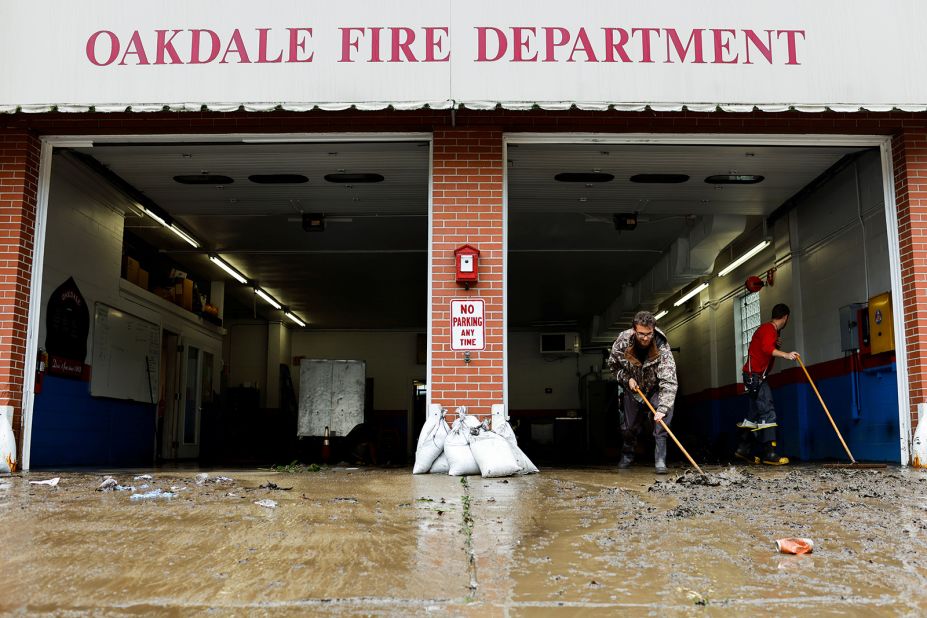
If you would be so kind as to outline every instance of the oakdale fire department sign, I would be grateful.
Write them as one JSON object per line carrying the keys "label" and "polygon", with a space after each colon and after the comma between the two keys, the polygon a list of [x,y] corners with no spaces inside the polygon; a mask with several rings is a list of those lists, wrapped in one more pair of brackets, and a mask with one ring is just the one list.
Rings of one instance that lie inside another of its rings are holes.
{"label": "oakdale fire department sign", "polygon": [[451,304],[451,346],[453,351],[485,350],[484,323],[484,301],[480,299],[452,299]]}
{"label": "oakdale fire department sign", "polygon": [[917,112],[927,108],[927,80],[917,79],[927,61],[927,46],[922,45],[927,19],[922,0],[771,0],[744,2],[738,0],[635,2],[628,0],[585,0],[571,3],[554,0],[360,0],[342,3],[317,0],[161,0],[157,2],[24,0],[0,1],[1,111],[119,111],[157,111],[163,108],[231,110],[308,109],[455,107],[529,109],[536,104],[546,108],[621,109],[673,109],[749,111],[755,105],[768,111],[821,106],[848,111],[897,107]]}

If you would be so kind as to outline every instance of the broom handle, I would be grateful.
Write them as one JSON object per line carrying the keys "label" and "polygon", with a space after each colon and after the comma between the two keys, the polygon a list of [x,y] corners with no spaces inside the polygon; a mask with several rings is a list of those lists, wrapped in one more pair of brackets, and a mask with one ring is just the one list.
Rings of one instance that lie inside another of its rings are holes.
{"label": "broom handle", "polygon": [[851,463],[856,463],[856,461],[843,438],[815,384],[811,377],[800,356],[798,354],[797,359],[820,402],[828,418],[842,445],[850,459]]}
{"label": "broom handle", "polygon": [[[699,473],[705,475],[704,471],[699,467],[679,441],[667,425],[661,419],[657,421],[664,429],[683,453],[691,464],[692,464]],[[656,412],[655,410],[649,401],[639,388],[634,390],[643,400],[652,413],[656,416]]]}

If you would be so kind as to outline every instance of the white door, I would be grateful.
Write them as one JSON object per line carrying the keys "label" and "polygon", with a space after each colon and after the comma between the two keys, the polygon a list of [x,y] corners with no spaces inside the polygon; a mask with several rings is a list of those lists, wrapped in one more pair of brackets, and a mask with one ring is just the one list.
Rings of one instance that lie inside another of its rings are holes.
{"label": "white door", "polygon": [[201,424],[203,405],[209,402],[212,396],[213,388],[214,355],[194,345],[185,345],[183,355],[183,385],[181,391],[180,421],[177,427],[177,459],[191,459],[199,457]]}

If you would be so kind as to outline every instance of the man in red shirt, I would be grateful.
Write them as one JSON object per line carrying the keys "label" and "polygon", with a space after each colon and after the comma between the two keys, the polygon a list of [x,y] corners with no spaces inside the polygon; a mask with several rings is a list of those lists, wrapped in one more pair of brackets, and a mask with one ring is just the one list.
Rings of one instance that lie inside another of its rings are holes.
{"label": "man in red shirt", "polygon": [[[790,313],[789,306],[780,303],[773,307],[770,321],[763,324],[753,333],[748,351],[748,357],[743,367],[743,380],[749,399],[748,416],[737,425],[746,431],[735,453],[737,457],[756,463],[761,462],[772,465],[783,465],[789,463],[788,457],[778,456],[775,450],[776,444],[776,416],[772,394],[766,379],[772,369],[775,357],[793,360],[798,358],[798,352],[784,352],[778,349],[780,344],[780,334],[788,322]],[[759,446],[763,448],[761,458],[754,455]]]}

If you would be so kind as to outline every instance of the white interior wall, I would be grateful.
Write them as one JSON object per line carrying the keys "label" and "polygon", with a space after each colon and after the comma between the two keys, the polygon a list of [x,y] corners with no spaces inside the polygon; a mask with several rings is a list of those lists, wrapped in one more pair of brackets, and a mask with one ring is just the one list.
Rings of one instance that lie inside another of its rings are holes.
{"label": "white interior wall", "polygon": [[268,349],[268,338],[267,323],[263,321],[231,321],[226,324],[227,332],[225,339],[225,360],[228,385],[232,387],[246,386],[259,388],[261,396],[261,405],[265,405]]}
{"label": "white interior wall", "polygon": [[[601,353],[558,356],[539,353],[539,332],[509,332],[507,340],[508,352],[509,402],[512,409],[538,409],[579,410],[581,404],[578,390],[579,376],[593,370],[598,371],[602,365]],[[544,392],[546,388],[551,388],[551,393]]]}
{"label": "white interior wall", "polygon": [[39,324],[39,347],[44,346],[46,332],[45,313],[51,293],[69,277],[73,277],[87,304],[91,320],[86,363],[90,364],[94,307],[96,302],[101,302],[156,324],[179,335],[214,354],[217,372],[220,366],[221,337],[214,328],[200,326],[184,318],[181,310],[171,311],[159,306],[158,299],[149,301],[145,297],[151,294],[121,281],[121,271],[124,213],[130,211],[132,206],[128,199],[82,165],[57,154],[53,160],[49,194],[42,283],[42,309]]}
{"label": "white interior wall", "polygon": [[[760,296],[762,320],[767,321],[773,305],[782,302],[792,308],[792,319],[782,335],[784,349],[797,349],[810,364],[841,357],[840,342],[839,308],[845,304],[867,301],[867,264],[869,297],[889,290],[890,277],[879,152],[869,152],[838,174],[826,185],[804,199],[772,227],[773,244],[724,278],[715,278],[701,296],[697,316],[671,314],[664,324],[672,345],[683,348],[677,359],[682,394],[699,392],[708,388],[723,386],[739,380],[740,368],[737,362],[737,340],[734,308],[747,276],[763,274],[778,263],[773,287],[763,287]],[[715,311],[716,380],[712,380],[707,352],[713,344],[706,314]],[[863,234],[865,234],[867,260],[863,260]],[[857,204],[857,169],[859,174],[859,208]],[[864,213],[862,226],[859,220],[859,209]]]}

